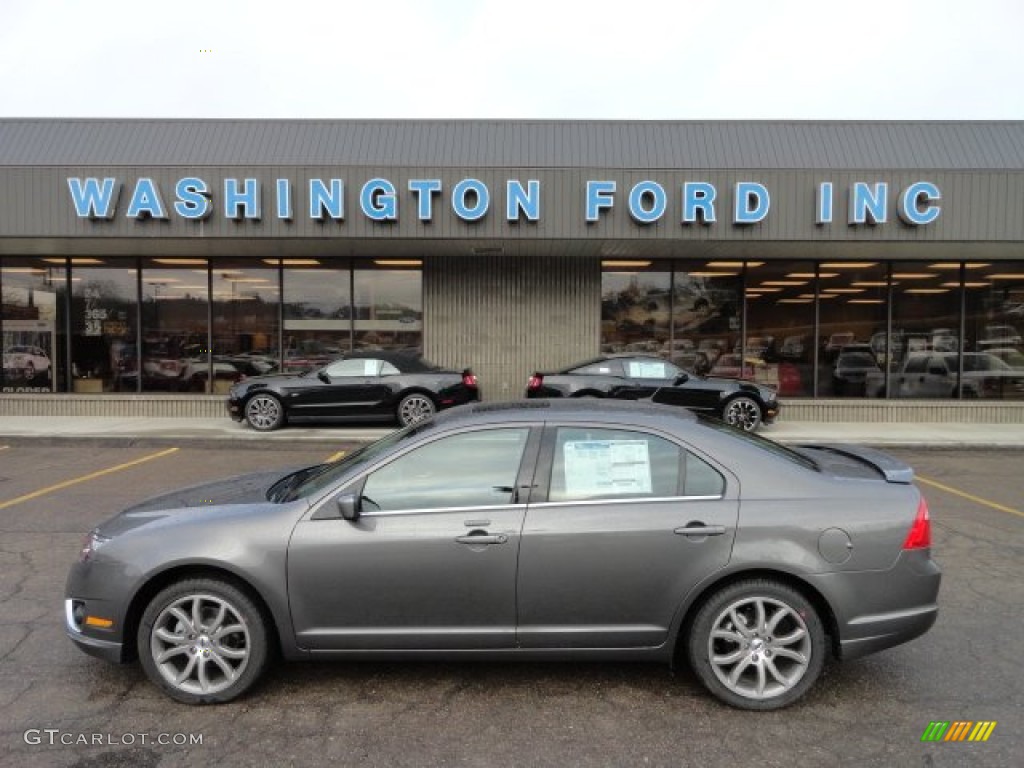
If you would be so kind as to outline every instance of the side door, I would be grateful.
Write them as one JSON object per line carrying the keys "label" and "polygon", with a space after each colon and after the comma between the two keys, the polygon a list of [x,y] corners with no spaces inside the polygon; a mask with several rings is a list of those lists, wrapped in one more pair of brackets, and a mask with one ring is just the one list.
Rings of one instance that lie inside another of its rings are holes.
{"label": "side door", "polygon": [[519,644],[531,648],[633,648],[661,646],[667,639],[672,619],[684,596],[704,577],[728,563],[738,518],[738,482],[721,468],[661,435],[605,426],[572,426],[549,426],[545,432],[534,493],[542,501],[530,504],[522,534],[518,578]]}
{"label": "side door", "polygon": [[624,370],[624,376],[627,383],[616,392],[615,396],[625,399],[637,399],[649,397],[657,390],[662,387],[671,386],[676,378],[682,373],[681,369],[667,361],[650,358],[625,358],[621,360]]}
{"label": "side door", "polygon": [[379,390],[382,385],[380,375],[382,360],[369,358],[338,359],[319,371],[295,379],[289,383],[288,407],[297,416],[309,418],[325,418],[355,415],[372,409],[381,398]]}
{"label": "side door", "polygon": [[[313,512],[297,525],[289,545],[288,586],[294,628],[300,645],[313,651],[506,648],[514,647],[516,618],[515,585],[521,530],[526,508],[526,493],[519,493],[532,475],[539,443],[540,429],[522,425],[452,432],[420,444],[372,469],[313,506]],[[346,495],[357,499],[362,511],[355,521],[341,518],[336,501]]]}

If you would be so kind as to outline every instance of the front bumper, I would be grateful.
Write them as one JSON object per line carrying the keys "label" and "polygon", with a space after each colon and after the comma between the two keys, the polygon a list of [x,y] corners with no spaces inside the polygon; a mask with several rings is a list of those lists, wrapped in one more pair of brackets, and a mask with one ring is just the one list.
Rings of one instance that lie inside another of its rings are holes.
{"label": "front bumper", "polygon": [[65,629],[68,636],[80,650],[88,654],[112,663],[122,663],[126,661],[124,650],[124,643],[96,637],[84,634],[74,617],[74,599],[68,597],[65,601]]}
{"label": "front bumper", "polygon": [[233,399],[229,398],[226,402],[226,407],[229,417],[236,422],[242,422],[244,418],[243,400],[239,399]]}

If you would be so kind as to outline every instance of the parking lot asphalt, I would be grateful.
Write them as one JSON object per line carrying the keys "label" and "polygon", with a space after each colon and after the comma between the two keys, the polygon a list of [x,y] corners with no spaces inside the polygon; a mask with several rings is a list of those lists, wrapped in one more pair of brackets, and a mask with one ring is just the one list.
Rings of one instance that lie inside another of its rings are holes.
{"label": "parking lot asphalt", "polygon": [[[215,419],[167,418],[6,416],[0,418],[0,439],[85,440],[114,442],[143,441],[150,443],[233,444],[240,447],[287,443],[356,444],[376,440],[395,426],[362,425],[352,426],[315,425],[291,426],[272,432],[258,432],[226,417]],[[981,448],[1024,449],[1024,424],[965,423],[853,422],[796,422],[783,420],[760,428],[759,434],[783,443],[851,443],[904,448]]]}
{"label": "parking lot asphalt", "polygon": [[[939,619],[931,631],[911,643],[863,659],[828,665],[824,677],[806,698],[783,711],[757,714],[730,709],[708,696],[688,669],[629,664],[405,663],[293,664],[278,667],[253,693],[224,706],[197,708],[177,704],[156,692],[136,665],[117,667],[81,654],[64,635],[61,616],[64,579],[85,532],[120,508],[168,490],[258,469],[320,462],[336,457],[338,442],[279,443],[284,450],[256,450],[231,442],[161,446],[0,440],[0,766],[130,767],[299,765],[418,766],[770,766],[1011,766],[1024,751],[1024,618],[1020,608],[1024,585],[1024,481],[1019,454],[1002,450],[891,450],[914,467],[933,514],[933,553],[944,572]],[[921,738],[932,722],[996,722],[986,743],[924,742]]]}

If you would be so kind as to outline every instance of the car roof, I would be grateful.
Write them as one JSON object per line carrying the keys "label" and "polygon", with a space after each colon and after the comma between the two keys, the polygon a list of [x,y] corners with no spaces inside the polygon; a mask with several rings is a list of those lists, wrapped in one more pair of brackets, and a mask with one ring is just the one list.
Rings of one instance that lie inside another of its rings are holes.
{"label": "car roof", "polygon": [[386,350],[364,350],[347,353],[336,359],[378,359],[389,363],[404,373],[423,372],[437,370],[437,366],[413,352],[409,352]]}
{"label": "car roof", "polygon": [[688,409],[638,401],[571,399],[525,399],[512,401],[468,404],[443,411],[432,419],[437,425],[454,426],[460,422],[466,425],[481,424],[494,424],[529,421],[598,422],[627,426],[629,425],[675,429],[698,422],[697,416]]}

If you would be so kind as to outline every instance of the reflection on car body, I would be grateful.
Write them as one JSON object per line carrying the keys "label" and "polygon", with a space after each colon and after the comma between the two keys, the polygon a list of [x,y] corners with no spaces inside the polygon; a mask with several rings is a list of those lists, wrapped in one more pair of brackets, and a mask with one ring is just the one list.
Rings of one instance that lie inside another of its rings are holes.
{"label": "reflection on car body", "polygon": [[287,659],[618,659],[667,663],[685,657],[708,690],[727,704],[760,711],[784,707],[805,695],[830,654],[849,659],[906,642],[927,631],[936,619],[940,571],[931,559],[929,514],[908,466],[880,452],[857,447],[806,446],[795,451],[678,409],[647,404],[576,401],[524,401],[457,408],[376,442],[340,461],[277,476],[267,472],[185,490],[136,506],[90,532],[66,582],[66,633],[84,651],[115,662],[138,656],[149,679],[171,697],[189,703],[224,702],[243,694],[263,675],[273,646]]}

